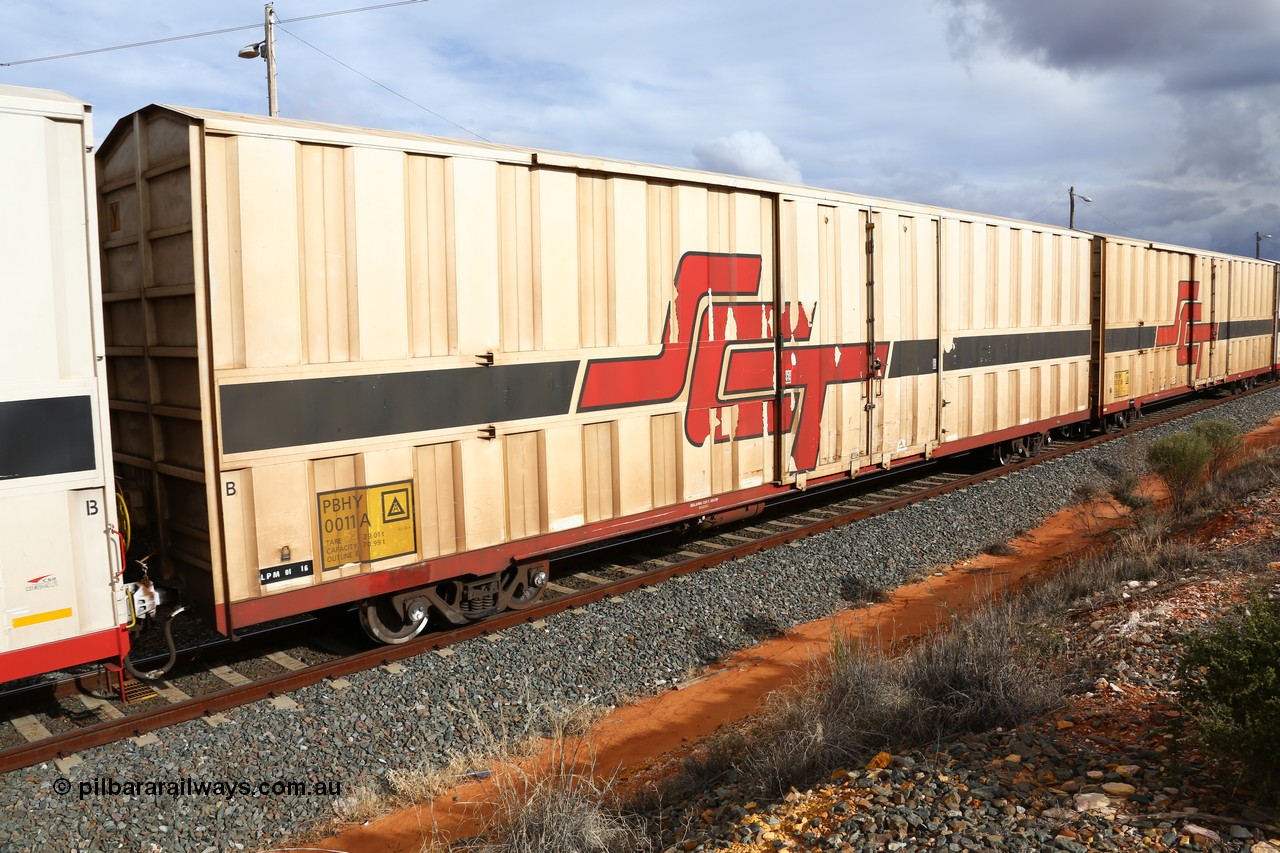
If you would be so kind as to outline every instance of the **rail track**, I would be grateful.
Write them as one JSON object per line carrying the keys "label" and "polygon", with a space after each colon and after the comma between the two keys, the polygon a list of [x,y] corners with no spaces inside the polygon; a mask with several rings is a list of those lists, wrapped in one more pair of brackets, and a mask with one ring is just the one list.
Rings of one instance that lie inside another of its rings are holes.
{"label": "rail track", "polygon": [[1051,445],[1034,457],[976,471],[959,457],[887,472],[837,486],[791,495],[774,503],[766,515],[692,536],[669,532],[580,549],[554,563],[546,596],[529,608],[506,612],[464,627],[423,635],[402,645],[359,649],[359,640],[329,633],[320,641],[309,619],[233,641],[224,639],[183,650],[176,675],[152,685],[135,682],[124,702],[106,695],[106,680],[99,674],[77,674],[0,692],[0,712],[11,724],[0,740],[0,773],[53,760],[64,769],[78,763],[77,752],[200,718],[217,725],[222,711],[266,699],[287,708],[289,692],[379,666],[394,668],[398,661],[618,595],[915,503],[1241,398],[1237,396],[1195,397],[1145,412],[1143,419],[1123,430]]}

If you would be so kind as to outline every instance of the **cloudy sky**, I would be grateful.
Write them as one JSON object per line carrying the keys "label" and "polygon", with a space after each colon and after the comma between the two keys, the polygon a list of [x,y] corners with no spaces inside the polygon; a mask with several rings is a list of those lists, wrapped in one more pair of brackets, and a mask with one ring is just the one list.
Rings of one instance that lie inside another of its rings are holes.
{"label": "cloudy sky", "polygon": [[[1262,250],[1280,258],[1280,0],[900,0],[801,0],[787,5],[749,0],[654,0],[642,5],[571,0],[439,0],[290,23],[289,19],[360,7],[378,0],[277,0],[280,111],[287,116],[451,136],[475,134],[497,142],[725,171],[1065,225],[1070,184],[1095,200],[1076,209],[1079,227],[1252,255],[1256,230],[1277,235]],[[262,4],[248,0],[192,3],[6,0],[0,7],[0,64],[0,83],[61,89],[93,103],[99,140],[121,116],[152,102],[265,113],[264,62],[236,58],[238,47],[261,39]],[[25,59],[240,26],[243,31],[53,61],[17,64]]]}

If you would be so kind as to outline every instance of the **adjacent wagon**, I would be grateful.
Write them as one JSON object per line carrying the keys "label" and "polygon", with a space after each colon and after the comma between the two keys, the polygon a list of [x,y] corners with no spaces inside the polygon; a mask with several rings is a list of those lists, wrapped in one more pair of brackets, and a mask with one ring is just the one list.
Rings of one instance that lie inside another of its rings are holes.
{"label": "adjacent wagon", "polygon": [[90,149],[93,141],[90,108],[80,100],[52,91],[0,86],[0,287],[4,305],[0,315],[0,541],[4,542],[0,563],[0,682],[88,661],[121,660],[128,649],[129,606],[125,586],[118,580],[125,567],[116,522],[99,295],[97,235]]}

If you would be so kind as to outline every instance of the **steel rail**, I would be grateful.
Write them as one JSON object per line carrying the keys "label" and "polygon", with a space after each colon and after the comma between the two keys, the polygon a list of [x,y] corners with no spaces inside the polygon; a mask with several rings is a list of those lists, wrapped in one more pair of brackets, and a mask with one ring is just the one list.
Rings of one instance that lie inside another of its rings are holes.
{"label": "steel rail", "polygon": [[174,704],[94,724],[48,738],[0,751],[0,774],[135,736],[217,713],[428,652],[533,621],[781,545],[854,522],[900,509],[906,506],[1052,460],[1270,389],[1271,385],[1221,399],[1176,403],[1158,413],[1145,414],[1141,422],[1113,433],[1107,433],[1043,451],[1036,456],[934,486],[763,537],[604,584],[581,590],[519,610],[507,611],[471,625],[423,636],[402,645],[383,646],[260,680],[247,685],[228,688]]}

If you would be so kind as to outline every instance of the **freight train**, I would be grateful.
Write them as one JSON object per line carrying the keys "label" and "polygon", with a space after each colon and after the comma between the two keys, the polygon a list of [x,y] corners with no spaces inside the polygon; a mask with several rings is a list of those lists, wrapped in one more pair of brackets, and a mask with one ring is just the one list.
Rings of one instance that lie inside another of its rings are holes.
{"label": "freight train", "polygon": [[[14,579],[56,570],[114,618],[115,635],[187,608],[226,635],[269,620],[356,603],[364,630],[384,644],[408,641],[433,618],[459,624],[534,602],[545,588],[548,557],[572,547],[655,528],[747,517],[778,495],[943,455],[989,448],[998,460],[1033,454],[1056,433],[1122,426],[1147,403],[1217,385],[1243,386],[1273,375],[1280,361],[1276,263],[979,214],[682,169],[376,130],[154,105],[120,120],[96,153],[96,179],[74,189],[95,195],[99,234],[54,245],[55,267],[80,257],[82,313],[102,316],[101,358],[83,363],[94,382],[95,494],[107,509],[114,475],[134,545],[123,579],[111,513],[92,517],[81,550],[6,557],[4,677],[27,673],[12,650],[85,649],[84,660],[116,656],[77,643],[94,626],[51,616],[29,641],[26,612],[60,613],[53,605],[29,604]],[[33,185],[30,201],[7,205],[6,215],[40,224],[45,163],[20,150],[3,161]],[[70,538],[35,510],[13,517],[10,542]],[[5,360],[5,399],[24,395],[29,358]],[[47,479],[3,471],[0,495],[44,485]],[[57,339],[78,347],[95,338],[86,325]],[[44,269],[23,283],[22,294],[48,291]],[[47,332],[23,325],[20,340],[48,341]]]}

